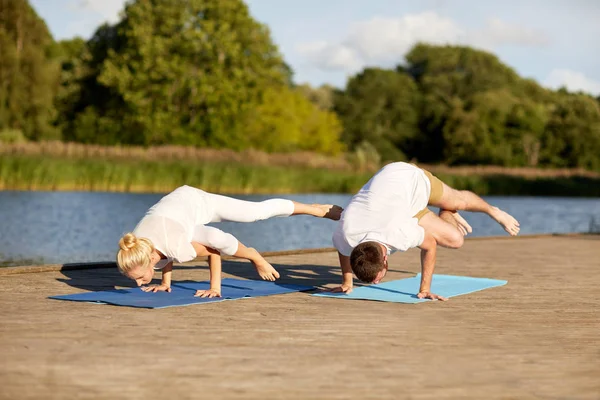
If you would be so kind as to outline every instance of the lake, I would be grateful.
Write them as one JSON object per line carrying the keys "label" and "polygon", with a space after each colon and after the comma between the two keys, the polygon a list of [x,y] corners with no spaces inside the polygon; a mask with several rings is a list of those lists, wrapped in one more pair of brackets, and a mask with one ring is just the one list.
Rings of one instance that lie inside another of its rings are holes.
{"label": "lake", "polygon": [[[147,210],[161,198],[164,194],[134,194],[128,193],[0,191],[0,265],[20,265],[104,261],[113,261],[118,247],[118,240],[123,234],[132,230]],[[564,233],[600,231],[600,198],[510,197],[488,196],[486,200],[510,213],[520,221],[522,234]],[[336,222],[305,216],[296,216],[289,218],[279,218],[247,224],[226,222],[212,225],[232,234],[245,244],[261,251],[291,250],[309,248],[332,247],[331,236]],[[275,197],[285,198],[306,203],[333,203],[345,207],[352,195],[305,194],[301,195],[236,195],[231,197],[254,201]],[[506,234],[497,224],[484,214],[462,213],[475,231],[469,236],[493,236]]]}

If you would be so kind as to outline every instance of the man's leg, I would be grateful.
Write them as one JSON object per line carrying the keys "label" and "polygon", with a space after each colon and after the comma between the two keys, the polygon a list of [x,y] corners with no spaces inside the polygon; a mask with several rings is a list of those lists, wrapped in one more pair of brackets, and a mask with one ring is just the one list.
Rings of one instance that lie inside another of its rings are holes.
{"label": "man's leg", "polygon": [[[514,236],[518,234],[520,229],[518,221],[509,214],[489,204],[479,196],[472,192],[464,190],[457,190],[450,187],[432,175],[428,174],[432,185],[432,191],[436,187],[436,191],[442,195],[432,196],[428,204],[438,207],[443,210],[454,211],[462,211],[479,212],[487,214],[496,221],[510,234]],[[462,218],[457,213],[453,216],[461,226]]]}
{"label": "man's leg", "polygon": [[463,246],[464,240],[464,236],[457,223],[450,211],[442,210],[439,216],[431,212],[427,213],[420,218],[418,224],[424,228],[426,232],[432,234],[439,245],[448,248],[457,249]]}

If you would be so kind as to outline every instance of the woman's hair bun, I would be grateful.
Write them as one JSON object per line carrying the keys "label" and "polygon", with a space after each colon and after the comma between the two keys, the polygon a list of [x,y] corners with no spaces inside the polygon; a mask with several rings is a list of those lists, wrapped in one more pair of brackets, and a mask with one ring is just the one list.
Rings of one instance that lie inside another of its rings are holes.
{"label": "woman's hair bun", "polygon": [[138,242],[138,240],[136,236],[132,233],[127,233],[120,239],[119,244],[120,248],[124,251],[126,251],[130,250],[136,246]]}

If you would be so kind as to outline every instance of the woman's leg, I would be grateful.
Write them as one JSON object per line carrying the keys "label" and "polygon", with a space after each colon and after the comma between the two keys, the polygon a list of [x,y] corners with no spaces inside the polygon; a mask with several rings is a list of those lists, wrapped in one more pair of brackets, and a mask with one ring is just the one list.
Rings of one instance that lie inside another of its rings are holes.
{"label": "woman's leg", "polygon": [[246,259],[252,262],[260,277],[265,280],[273,281],[279,278],[280,276],[273,266],[264,259],[255,249],[247,247],[236,239],[233,235],[222,231],[216,228],[208,226],[198,226],[195,230],[193,240],[204,246],[211,248],[217,251],[221,254],[233,256]]}
{"label": "woman's leg", "polygon": [[253,222],[268,219],[274,217],[285,217],[293,215],[309,215],[337,220],[339,219],[342,211],[341,207],[330,205],[322,205],[316,204],[310,205],[296,202],[284,199],[271,199],[259,202],[246,201],[220,195],[212,194],[208,194],[212,201],[215,213],[211,222],[227,221],[238,222]]}

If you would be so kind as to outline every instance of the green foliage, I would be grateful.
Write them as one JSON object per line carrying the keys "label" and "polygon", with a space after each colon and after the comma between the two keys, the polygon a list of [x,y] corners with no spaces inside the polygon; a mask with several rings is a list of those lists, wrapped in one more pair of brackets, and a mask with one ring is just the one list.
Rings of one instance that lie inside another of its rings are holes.
{"label": "green foliage", "polygon": [[35,13],[26,0],[11,0],[9,1],[0,1],[0,129],[16,129],[22,131],[28,139],[54,139],[60,134],[53,128],[52,123],[55,116],[52,104],[57,87],[58,68],[53,59],[53,40],[45,24]]}
{"label": "green foliage", "polygon": [[329,111],[321,110],[307,100],[302,93],[285,87],[280,87],[279,89],[271,88],[263,92],[261,100],[257,107],[248,113],[245,125],[245,138],[247,146],[272,152],[300,150],[313,151],[335,155],[343,149],[339,139],[341,131],[341,124],[335,114]]}
{"label": "green foliage", "polygon": [[[115,159],[108,160],[100,157],[74,158],[61,158],[46,156],[7,155],[0,158],[0,188],[12,190],[78,190],[140,192],[167,192],[183,184],[199,187],[212,192],[227,193],[355,193],[370,177],[372,173],[362,171],[348,172],[296,167],[266,166],[216,162],[158,161]],[[503,175],[458,175],[438,173],[439,177],[452,187],[474,191],[482,195],[519,195],[600,197],[600,179],[591,177],[549,178],[532,179]]]}
{"label": "green foliage", "polygon": [[119,48],[109,50],[97,80],[122,98],[128,111],[127,121],[143,139],[143,144],[161,144],[165,143],[202,145],[237,148],[242,147],[245,141],[242,117],[256,101],[262,89],[271,85],[285,86],[286,78],[284,64],[270,38],[267,28],[252,19],[245,4],[239,0],[193,0],[189,1],[153,0],[139,0],[128,5],[125,10],[125,18],[116,28],[117,34],[123,41]]}
{"label": "green foliage", "polygon": [[406,63],[393,69],[367,68],[349,79],[343,91],[329,86],[293,85],[291,67],[283,60],[266,26],[254,20],[243,0],[132,0],[126,3],[123,17],[116,25],[101,25],[89,41],[78,38],[55,43],[44,23],[25,0],[0,0],[0,130],[3,141],[62,139],[68,141],[109,145],[152,145],[171,144],[241,150],[250,148],[275,152],[311,151],[334,155],[347,150],[360,171],[390,160],[417,160],[422,163],[487,164],[510,166],[573,167],[600,170],[600,98],[543,88],[533,80],[521,78],[493,54],[462,46],[439,46],[417,43],[406,56]]}
{"label": "green foliage", "polygon": [[303,94],[308,100],[322,110],[332,110],[334,106],[334,102],[335,88],[329,85],[323,85],[317,88],[313,88],[308,84],[297,85],[297,90]]}
{"label": "green foliage", "polygon": [[592,97],[578,94],[563,94],[558,97],[557,102],[552,109],[548,123],[542,135],[542,164],[564,167],[579,167],[600,170],[600,105]]}
{"label": "green foliage", "polygon": [[138,0],[127,4],[123,20],[114,26],[102,25],[83,49],[78,41],[63,42],[62,85],[57,102],[64,120],[59,123],[64,129],[66,139],[85,143],[154,145],[173,144],[229,148],[239,150],[251,147],[271,151],[315,150],[333,155],[341,150],[340,125],[335,116],[326,110],[320,111],[296,92],[290,90],[291,70],[283,61],[271,39],[267,28],[252,19],[245,4],[240,0]]}
{"label": "green foliage", "polygon": [[384,159],[416,159],[420,162],[454,164],[488,164],[506,166],[539,166],[578,167],[599,170],[600,166],[598,99],[582,94],[570,94],[565,89],[555,92],[545,89],[531,79],[522,79],[510,68],[501,63],[495,55],[465,47],[417,44],[406,56],[407,65],[397,67],[395,71],[368,68],[350,79],[345,90],[335,95],[335,106],[344,128],[342,139],[353,149],[360,143],[371,143]]}
{"label": "green foliage", "polygon": [[82,78],[85,72],[85,61],[88,54],[86,43],[82,38],[76,38],[69,40],[64,40],[57,43],[57,61],[60,62],[60,84],[56,95],[54,101],[58,114],[55,123],[64,133],[68,130],[70,124],[75,117],[75,111],[73,106],[79,99],[82,88]]}
{"label": "green foliage", "polygon": [[381,69],[369,68],[351,79],[348,83],[346,90],[337,94],[335,102],[335,109],[344,125],[343,141],[353,148],[364,142],[370,143],[378,152],[384,160],[406,159],[406,153],[410,151],[414,141],[418,134],[418,117],[419,95],[417,86],[410,76],[405,73]]}
{"label": "green foliage", "polygon": [[142,192],[166,192],[184,184],[200,187],[211,192],[228,193],[315,193],[349,193],[357,191],[369,178],[369,173],[358,173],[291,167],[246,165],[231,163],[212,163],[181,161],[170,161],[166,162],[146,161],[108,160],[100,158],[66,158],[15,156],[0,157],[0,188],[24,190],[80,190]]}
{"label": "green foliage", "polygon": [[492,54],[467,47],[455,46],[438,46],[422,44],[417,44],[405,57],[408,63],[406,71],[414,77],[424,92],[437,94],[442,99],[448,102],[453,96],[465,99],[476,93],[515,85],[520,79],[514,71],[500,62],[498,58]]}
{"label": "green foliage", "polygon": [[[512,86],[519,80],[518,75],[511,69],[502,64],[494,55],[467,47],[451,46],[438,46],[418,44],[406,56],[408,65],[402,69],[411,75],[418,84],[423,97],[419,124],[422,132],[414,156],[424,162],[434,162],[453,161],[445,159],[451,151],[447,146],[446,140],[450,134],[446,123],[456,127],[457,122],[464,119],[467,123],[477,115],[461,115],[456,104],[468,102],[479,93],[496,90]],[[471,140],[480,135],[468,133],[469,127],[460,128],[466,136],[472,136]],[[468,154],[468,150],[464,148],[463,153]],[[470,160],[475,164],[480,160]]]}
{"label": "green foliage", "polygon": [[28,142],[22,131],[17,129],[0,129],[0,143],[13,144],[23,143]]}
{"label": "green foliage", "polygon": [[456,100],[443,128],[445,147],[445,161],[450,164],[490,164],[508,166],[536,166],[539,158],[540,144],[540,139],[546,123],[547,117],[545,109],[527,99],[518,98],[505,89],[479,93],[467,102]]}

